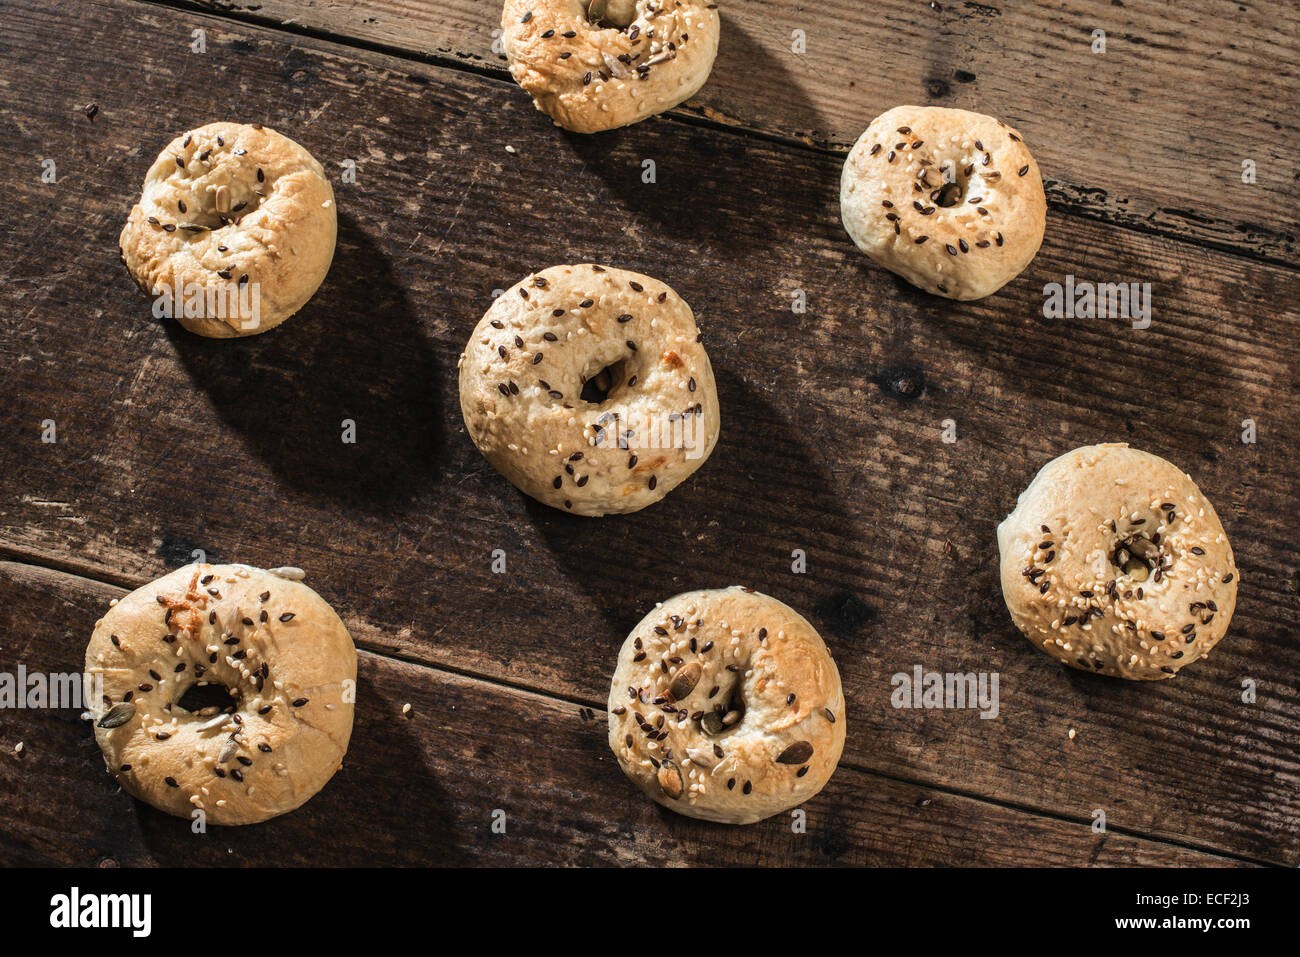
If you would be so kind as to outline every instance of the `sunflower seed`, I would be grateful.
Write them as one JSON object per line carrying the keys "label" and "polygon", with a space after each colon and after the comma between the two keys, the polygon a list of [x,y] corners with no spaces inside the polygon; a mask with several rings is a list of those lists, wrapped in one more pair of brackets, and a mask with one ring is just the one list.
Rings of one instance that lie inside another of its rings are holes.
{"label": "sunflower seed", "polygon": [[704,747],[686,749],[687,756],[692,762],[701,767],[707,769],[711,768],[718,762],[712,749]]}
{"label": "sunflower seed", "polygon": [[283,566],[275,568],[269,570],[269,573],[276,576],[287,580],[296,581],[301,581],[305,579],[305,571],[300,568],[292,566]]}
{"label": "sunflower seed", "polygon": [[225,714],[219,714],[218,716],[202,724],[196,729],[196,733],[201,733],[216,727],[222,726],[228,722],[229,716]]}
{"label": "sunflower seed", "polygon": [[677,54],[676,49],[667,49],[652,56],[644,62],[641,66],[647,68],[662,62],[676,58]]}
{"label": "sunflower seed", "polygon": [[1159,557],[1160,553],[1159,548],[1153,544],[1150,540],[1144,537],[1137,537],[1130,541],[1126,547],[1131,553],[1144,561],[1150,561]]}
{"label": "sunflower seed", "polygon": [[612,76],[621,79],[626,78],[629,74],[629,72],[622,62],[608,53],[602,53],[603,59]]}

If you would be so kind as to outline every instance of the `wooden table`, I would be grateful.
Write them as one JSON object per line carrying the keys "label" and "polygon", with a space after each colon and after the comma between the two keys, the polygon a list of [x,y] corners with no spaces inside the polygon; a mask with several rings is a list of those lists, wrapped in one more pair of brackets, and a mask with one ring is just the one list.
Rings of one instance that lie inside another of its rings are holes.
{"label": "wooden table", "polygon": [[[0,466],[0,671],[73,672],[108,601],[205,551],[210,560],[298,566],[344,617],[361,651],[357,724],[344,768],[304,809],[266,824],[199,835],[119,792],[76,711],[0,711],[0,861],[27,864],[523,864],[1292,865],[1300,863],[1300,525],[1296,505],[1300,433],[1299,10],[1288,4],[1186,2],[724,1],[722,49],[708,86],[686,106],[631,128],[595,136],[567,135],[534,109],[492,50],[499,0],[222,0],[201,4],[131,0],[9,0],[0,41],[0,164],[7,193],[0,242]],[[462,429],[455,360],[493,294],[535,268],[572,261],[604,261],[664,278],[694,306],[717,372],[725,426],[715,455],[664,502],[630,517],[582,520],[524,499],[485,463]],[[796,834],[784,815],[747,829],[707,825],[653,807],[625,781],[607,747],[603,704],[618,646],[651,604],[685,589],[747,583],[804,611],[826,637],[845,679],[850,730],[842,764]],[[1219,508],[1242,569],[1239,608],[1228,636],[1209,658],[1167,683],[1131,683],[1066,670],[1028,645],[1011,624],[998,591],[994,529],[1036,470],[1055,454],[1095,441],[1128,441],[1184,466]],[[212,342],[156,320],[118,261],[117,235],[153,157],[179,131],[217,118],[266,123],[302,141],[331,172],[339,202],[340,242],[327,282],[299,317],[264,337]],[[1022,277],[984,302],[954,303],[915,291],[858,254],[838,221],[838,176],[846,149],[875,114],[905,101],[980,109],[1019,127],[1043,168],[1051,207],[1044,248]],[[913,669],[999,673],[1001,714],[892,708],[890,676]],[[1153,322],[1043,318],[1043,286],[1076,278],[1153,283]],[[342,419],[355,419],[357,444],[340,443]],[[642,160],[656,161],[657,183],[642,183]],[[807,573],[792,573],[793,550],[807,553]]]}

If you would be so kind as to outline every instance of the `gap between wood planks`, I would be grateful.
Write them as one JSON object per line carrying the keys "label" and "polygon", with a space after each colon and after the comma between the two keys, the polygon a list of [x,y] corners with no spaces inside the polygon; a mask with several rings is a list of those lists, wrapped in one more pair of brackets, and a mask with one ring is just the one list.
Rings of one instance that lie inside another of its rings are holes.
{"label": "gap between wood planks", "polygon": [[[260,16],[254,11],[219,7],[216,0],[129,0],[134,3],[167,8],[228,23],[235,23],[327,43],[346,48],[374,53],[395,59],[468,74],[514,88],[515,84],[503,67],[494,67],[486,62],[476,63],[464,58],[436,53],[423,54],[395,45],[267,16]],[[1248,252],[1237,246],[1204,237],[1189,237],[1186,233],[1124,219],[1053,197],[1049,193],[1048,206],[1055,211],[1135,233],[1183,242],[1249,260],[1273,265],[1300,274],[1300,263],[1282,256]],[[849,149],[817,144],[796,136],[787,136],[747,125],[743,122],[729,124],[691,113],[679,106],[659,115],[659,119],[728,134],[750,137],[782,146],[843,160]]]}
{"label": "gap between wood planks", "polygon": [[[1067,824],[1088,827],[1092,821],[1018,802],[1004,800],[945,784],[891,774],[842,760],[841,767],[870,777],[970,800],[989,806]],[[606,703],[565,695],[559,695],[524,684],[441,664],[434,664],[373,649],[360,642],[357,649],[366,655],[420,668],[432,673],[470,680],[495,688],[528,694],[558,704],[567,704],[605,714]],[[135,579],[115,574],[91,564],[64,560],[0,543],[0,561],[77,578],[102,586],[132,590],[148,583],[144,578]],[[1192,841],[1182,841],[1132,828],[1107,824],[1107,832],[1194,852],[1226,862],[1231,861],[1265,867],[1281,867],[1277,863],[1202,845]]]}

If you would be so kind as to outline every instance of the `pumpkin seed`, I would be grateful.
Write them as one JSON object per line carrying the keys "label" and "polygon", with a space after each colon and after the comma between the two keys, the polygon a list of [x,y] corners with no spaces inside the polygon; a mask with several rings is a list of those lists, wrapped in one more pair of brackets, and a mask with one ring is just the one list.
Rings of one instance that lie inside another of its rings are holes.
{"label": "pumpkin seed", "polygon": [[702,668],[699,662],[691,662],[680,669],[675,676],[668,689],[668,694],[671,700],[680,701],[689,695],[694,689],[698,683],[702,674]]}
{"label": "pumpkin seed", "polygon": [[670,762],[666,761],[660,766],[657,777],[660,787],[667,796],[675,800],[681,797],[683,790],[683,783],[679,770]]}
{"label": "pumpkin seed", "polygon": [[784,750],[776,757],[776,762],[789,765],[803,764],[812,756],[814,749],[809,741],[800,741],[792,744]]}
{"label": "pumpkin seed", "polygon": [[701,720],[701,725],[704,731],[709,734],[719,734],[725,729],[721,717],[717,712],[709,711]]}
{"label": "pumpkin seed", "polygon": [[590,22],[598,24],[605,15],[607,10],[608,0],[590,0],[587,9],[587,17]]}
{"label": "pumpkin seed", "polygon": [[97,727],[107,729],[117,728],[125,724],[135,716],[136,710],[135,705],[129,702],[124,702],[113,706],[97,721]]}

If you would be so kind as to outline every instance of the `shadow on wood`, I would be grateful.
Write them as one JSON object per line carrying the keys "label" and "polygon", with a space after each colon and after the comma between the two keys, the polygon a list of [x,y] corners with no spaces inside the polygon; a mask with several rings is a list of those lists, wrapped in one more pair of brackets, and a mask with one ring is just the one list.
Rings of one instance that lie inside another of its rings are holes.
{"label": "shadow on wood", "polygon": [[[235,340],[211,340],[192,335],[174,323],[166,323],[167,334],[196,385],[207,395],[216,412],[289,487],[316,499],[326,499],[367,511],[379,511],[415,496],[437,480],[436,464],[444,444],[439,380],[444,373],[390,261],[350,216],[340,214],[338,246],[331,270],[320,290],[298,315],[266,334]],[[347,421],[355,422],[356,444],[343,441]]]}

